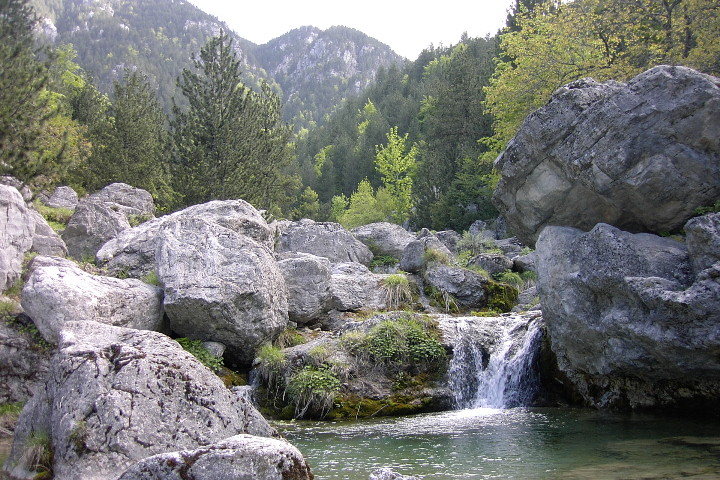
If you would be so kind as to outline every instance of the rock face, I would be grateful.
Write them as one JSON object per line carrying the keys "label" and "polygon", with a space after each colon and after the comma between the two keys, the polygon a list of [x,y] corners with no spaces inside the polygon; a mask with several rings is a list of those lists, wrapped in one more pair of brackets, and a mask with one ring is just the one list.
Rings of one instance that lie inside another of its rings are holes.
{"label": "rock face", "polygon": [[508,228],[526,244],[533,245],[545,225],[563,225],[589,230],[597,223],[607,223],[632,232],[669,232],[680,228],[693,214],[696,208],[713,204],[720,196],[720,104],[720,80],[683,67],[658,66],[639,75],[626,84],[614,82],[599,83],[589,79],[573,82],[556,91],[549,103],[529,116],[496,164],[502,175],[494,196],[494,202],[506,217]]}
{"label": "rock face", "polygon": [[48,370],[50,354],[48,350],[36,344],[35,340],[28,334],[11,327],[0,321],[0,403],[23,402],[28,400],[36,391],[42,383]]}
{"label": "rock face", "polygon": [[6,291],[20,276],[24,254],[31,248],[33,241],[34,224],[29,210],[26,206],[25,202],[16,188],[0,184],[0,292]]}
{"label": "rock face", "polygon": [[329,259],[331,263],[354,262],[369,265],[373,258],[372,252],[362,243],[340,225],[336,223],[323,223],[305,219],[286,226],[283,230],[277,242],[276,249],[277,253],[298,252],[311,254]]}
{"label": "rock face", "polygon": [[65,186],[58,186],[50,196],[44,203],[48,206],[55,208],[63,208],[71,210],[75,209],[78,203],[78,195],[71,187]]}
{"label": "rock face", "polygon": [[460,241],[462,237],[456,232],[452,230],[446,230],[435,233],[435,235],[447,249],[451,252],[456,254],[458,250],[457,246]]}
{"label": "rock face", "polygon": [[341,311],[354,311],[364,309],[377,311],[388,307],[387,291],[383,286],[382,280],[387,276],[372,273],[364,265],[356,263],[341,263],[333,265],[330,287],[330,304],[332,308]]}
{"label": "rock face", "polygon": [[308,254],[291,254],[277,263],[284,278],[288,291],[289,320],[302,324],[315,320],[329,309],[331,270],[331,265],[328,259]]}
{"label": "rock face", "polygon": [[400,226],[395,224],[384,222],[378,222],[358,227],[352,230],[353,235],[370,249],[374,254],[379,255],[391,256],[400,259],[405,249],[409,243],[415,240],[415,236]]}
{"label": "rock face", "polygon": [[271,230],[260,213],[250,204],[242,200],[229,200],[225,201],[213,201],[190,207],[170,215],[151,220],[133,228],[122,231],[119,235],[103,245],[96,255],[98,261],[114,273],[123,272],[132,277],[139,278],[155,270],[156,266],[155,256],[160,232],[163,225],[181,218],[198,218],[224,227],[249,237],[261,244],[271,248],[274,242],[274,237]]}
{"label": "rock face", "polygon": [[219,342],[227,346],[229,352],[241,362],[251,363],[256,350],[262,343],[274,339],[288,324],[287,290],[281,273],[270,250],[252,239],[220,225],[197,218],[179,217],[163,225],[157,250],[157,273],[165,288],[165,308],[172,330],[181,335],[202,340]]}
{"label": "rock face", "polygon": [[488,282],[484,277],[472,271],[460,268],[443,265],[433,265],[425,272],[425,279],[428,284],[442,292],[449,294],[455,299],[459,307],[466,308],[483,307],[487,302],[487,297],[484,286]]}
{"label": "rock face", "polygon": [[[720,397],[720,306],[720,263],[715,263],[696,274],[691,267],[708,265],[701,252],[718,237],[712,236],[698,242],[689,254],[684,244],[650,234],[631,234],[606,224],[600,224],[587,233],[569,227],[547,227],[540,236],[537,245],[539,288],[545,320],[559,367],[589,404],[600,407],[633,408],[677,408],[707,405],[717,408]],[[713,217],[690,222],[690,230],[711,221]]]}
{"label": "rock face", "polygon": [[686,242],[691,258],[694,271],[698,273],[710,267],[714,264],[720,261],[720,213],[712,213],[704,216],[693,218],[686,224],[684,229],[687,235]]}
{"label": "rock face", "polygon": [[29,209],[29,213],[32,219],[34,225],[33,229],[32,244],[31,251],[35,252],[41,255],[56,256],[66,256],[68,253],[67,247],[61,237],[52,229],[44,218],[36,210]]}
{"label": "rock face", "polygon": [[403,253],[400,264],[400,269],[407,272],[414,273],[419,273],[427,266],[427,252],[431,250],[443,257],[450,259],[453,255],[444,244],[435,236],[427,232],[421,232],[418,238],[409,244]]}
{"label": "rock face", "polygon": [[94,257],[102,245],[122,232],[131,227],[129,220],[133,217],[147,219],[153,217],[155,208],[151,195],[145,190],[134,188],[124,183],[114,183],[83,199],[79,202],[62,235],[71,256],[80,259],[87,256]]}
{"label": "rock face", "polygon": [[155,330],[160,327],[163,317],[163,290],[134,279],[120,279],[89,274],[79,268],[71,261],[59,258],[35,257],[30,266],[30,273],[22,292],[22,306],[27,315],[31,317],[44,338],[51,343],[57,343],[59,332],[67,321],[93,321],[118,326],[147,330]]}
{"label": "rock face", "polygon": [[268,436],[277,434],[249,403],[244,402],[225,387],[220,379],[171,339],[159,333],[114,327],[93,322],[68,322],[60,336],[59,349],[52,359],[50,371],[44,386],[24,408],[16,430],[11,454],[3,468],[13,476],[23,478],[27,471],[27,451],[33,448],[33,432],[45,432],[49,437],[54,454],[54,478],[61,480],[113,480],[118,478],[126,468],[149,456],[179,449],[195,449],[241,433]]}
{"label": "rock face", "polygon": [[236,480],[242,478],[261,480],[312,480],[314,476],[302,455],[296,448],[283,440],[245,435],[237,435],[209,446],[197,449],[156,455],[143,460],[126,471],[118,480]]}

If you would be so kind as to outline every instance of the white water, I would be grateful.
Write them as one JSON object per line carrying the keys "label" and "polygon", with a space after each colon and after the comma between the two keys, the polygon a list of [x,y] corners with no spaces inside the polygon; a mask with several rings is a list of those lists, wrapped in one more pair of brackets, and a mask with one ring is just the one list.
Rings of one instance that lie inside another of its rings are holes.
{"label": "white water", "polygon": [[457,408],[506,408],[530,405],[539,388],[535,365],[542,339],[542,331],[539,318],[517,315],[509,315],[501,317],[472,317],[450,318],[442,322],[443,329],[452,341],[454,351],[449,370],[449,386],[453,392]]}

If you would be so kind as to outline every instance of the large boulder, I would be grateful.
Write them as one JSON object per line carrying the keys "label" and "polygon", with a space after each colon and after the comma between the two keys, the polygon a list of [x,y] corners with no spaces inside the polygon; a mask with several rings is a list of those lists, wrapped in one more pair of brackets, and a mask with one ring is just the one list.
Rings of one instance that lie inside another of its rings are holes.
{"label": "large boulder", "polygon": [[31,251],[35,252],[41,255],[56,256],[67,256],[68,250],[63,240],[52,228],[42,216],[34,210],[30,209],[29,212],[33,222],[33,231]]}
{"label": "large boulder", "polygon": [[538,288],[552,346],[560,368],[587,403],[599,407],[634,408],[719,408],[720,398],[720,262],[696,274],[692,269],[693,259],[683,243],[649,234],[631,234],[606,224],[599,224],[589,232],[567,227],[546,227],[537,243]]}
{"label": "large boulder", "polygon": [[302,324],[316,320],[319,316],[328,311],[328,307],[330,296],[331,264],[327,258],[314,256],[309,254],[296,253],[290,254],[278,261],[278,266],[284,278],[288,291],[289,320]]}
{"label": "large boulder", "polygon": [[102,245],[125,230],[131,228],[131,221],[147,220],[153,217],[155,209],[152,197],[149,192],[121,183],[114,183],[91,195],[80,200],[62,235],[71,256],[75,258],[94,257]]}
{"label": "large boulder", "polygon": [[705,269],[709,268],[720,260],[720,213],[714,213],[690,219],[684,228],[686,235],[686,242],[691,258],[694,271],[698,273]]}
{"label": "large boulder", "polygon": [[57,208],[62,208],[70,210],[74,210],[78,203],[78,194],[70,186],[58,186],[53,192],[43,203],[50,207]]}
{"label": "large boulder", "polygon": [[[456,307],[464,309],[475,308],[480,308],[487,305],[488,299],[485,288],[488,281],[484,276],[469,270],[457,267],[442,265],[433,265],[426,270],[425,275],[425,280],[428,285],[434,288],[442,294],[446,294],[451,296],[453,301],[457,303]],[[450,303],[452,299],[448,298],[446,302]]]}
{"label": "large boulder", "polygon": [[287,291],[283,277],[270,250],[251,238],[221,225],[193,217],[179,217],[162,225],[156,257],[158,275],[165,288],[165,307],[171,329],[178,334],[201,340],[219,342],[227,346],[228,352],[240,362],[251,364],[258,346],[273,339],[288,325],[288,308]]}
{"label": "large boulder", "polygon": [[118,480],[237,480],[242,478],[258,480],[312,480],[314,476],[299,450],[284,440],[246,435],[237,435],[206,447],[190,450],[160,454],[144,459],[126,471]]}
{"label": "large boulder", "polygon": [[373,258],[372,252],[349,232],[339,224],[326,222],[315,222],[311,220],[305,219],[286,226],[282,229],[276,245],[276,252],[281,253],[295,252],[307,253],[327,258],[333,263],[354,262],[369,265]]}
{"label": "large boulder", "polygon": [[506,217],[508,226],[525,244],[533,245],[545,225],[564,225],[589,230],[597,223],[607,223],[632,232],[670,232],[680,228],[693,215],[696,208],[713,204],[720,196],[720,79],[683,67],[658,66],[639,75],[625,84],[612,81],[601,84],[589,78],[573,82],[556,91],[548,104],[529,116],[495,164],[502,176],[492,200]]}
{"label": "large boulder", "polygon": [[425,230],[419,234],[417,239],[411,242],[405,249],[401,258],[399,268],[404,271],[412,273],[420,273],[425,269],[429,262],[436,261],[448,261],[452,258],[452,254],[448,248],[435,236]]}
{"label": "large boulder", "polygon": [[17,189],[25,202],[30,202],[33,198],[33,193],[27,185],[16,178],[12,176],[4,175],[6,176],[0,176],[0,185],[3,185]]}
{"label": "large boulder", "polygon": [[351,231],[354,236],[369,248],[376,255],[393,257],[400,259],[406,246],[415,239],[415,235],[398,225],[386,222],[379,222],[370,224],[355,228]]}
{"label": "large boulder", "polygon": [[32,247],[35,224],[32,218],[30,210],[16,188],[0,184],[0,292],[7,290],[20,277],[24,255]]}
{"label": "large boulder", "polygon": [[25,402],[32,396],[42,384],[49,367],[50,353],[47,345],[38,344],[37,339],[33,337],[27,325],[22,324],[20,320],[16,320],[10,325],[0,319],[0,403]]}
{"label": "large boulder", "polygon": [[383,286],[383,280],[387,275],[374,274],[364,265],[357,263],[340,263],[333,265],[330,286],[330,304],[332,308],[339,311],[374,310],[380,310],[388,307],[387,289]]}
{"label": "large boulder", "polygon": [[[219,378],[173,340],[159,333],[110,326],[93,322],[68,322],[61,334],[57,352],[53,357],[45,385],[25,406],[16,429],[11,453],[3,468],[13,477],[27,478],[33,450],[48,448],[54,453],[52,467],[55,480],[114,480],[133,464],[152,455],[183,449],[196,449],[242,433],[272,437],[277,434],[251,405],[226,388]],[[37,441],[44,436],[49,440],[46,445]]]}
{"label": "large boulder", "polygon": [[94,321],[111,325],[147,330],[156,330],[160,328],[163,318],[163,293],[161,289],[135,279],[121,279],[89,274],[78,267],[74,262],[65,259],[39,256],[32,260],[29,268],[30,272],[22,291],[22,306],[26,314],[31,317],[44,338],[51,343],[57,343],[59,332],[67,321]]}
{"label": "large boulder", "polygon": [[504,272],[513,268],[513,260],[502,254],[492,253],[483,253],[472,258],[468,261],[468,265],[471,266],[480,268],[492,275]]}
{"label": "large boulder", "polygon": [[242,200],[227,200],[225,201],[214,201],[192,206],[172,214],[145,222],[133,228],[125,230],[102,246],[96,256],[98,262],[114,273],[122,273],[135,278],[143,277],[156,269],[155,256],[160,232],[163,225],[181,218],[198,218],[224,227],[249,237],[263,245],[272,248],[274,241],[273,233],[261,214],[250,204]]}

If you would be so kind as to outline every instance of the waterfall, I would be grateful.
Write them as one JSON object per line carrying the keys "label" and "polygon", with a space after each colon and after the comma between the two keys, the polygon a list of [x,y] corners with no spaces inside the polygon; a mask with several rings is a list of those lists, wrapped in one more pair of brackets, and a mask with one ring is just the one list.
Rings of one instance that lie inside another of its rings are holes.
{"label": "waterfall", "polygon": [[447,318],[440,322],[446,337],[453,346],[453,355],[449,370],[449,386],[454,395],[457,408],[477,408],[481,407],[504,408],[530,405],[539,390],[539,380],[535,366],[543,334],[541,326],[542,319],[537,315],[507,315],[499,317],[465,317]]}

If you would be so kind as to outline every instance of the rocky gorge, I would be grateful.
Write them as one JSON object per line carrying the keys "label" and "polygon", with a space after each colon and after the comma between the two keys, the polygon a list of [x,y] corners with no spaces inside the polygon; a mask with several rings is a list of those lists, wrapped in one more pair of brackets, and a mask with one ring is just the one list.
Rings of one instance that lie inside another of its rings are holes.
{"label": "rocky gorge", "polygon": [[[126,184],[113,184],[80,199],[66,186],[31,199],[13,186],[0,185],[0,288],[4,292],[0,338],[0,401],[26,403],[14,429],[13,445],[3,469],[14,480],[45,474],[58,479],[231,479],[243,473],[259,479],[313,479],[309,464],[263,417],[353,419],[448,410],[452,408],[581,405],[602,409],[655,411],[693,409],[717,413],[720,402],[720,213],[708,212],[719,197],[720,80],[685,68],[660,66],[625,84],[584,80],[560,88],[547,105],[531,115],[495,165],[502,177],[494,198],[504,218],[493,225],[478,220],[467,233],[411,231],[390,223],[376,223],[349,230],[330,222],[271,220],[244,200],[213,201],[156,218],[151,195]],[[58,235],[45,219],[63,217]],[[378,472],[375,478],[396,478],[392,472]],[[501,234],[504,220],[514,237]]]}

